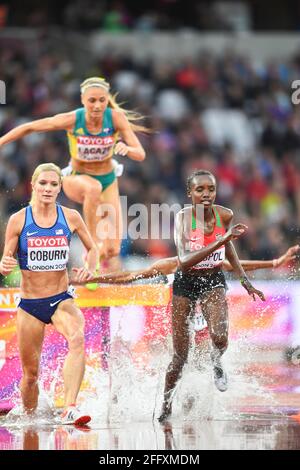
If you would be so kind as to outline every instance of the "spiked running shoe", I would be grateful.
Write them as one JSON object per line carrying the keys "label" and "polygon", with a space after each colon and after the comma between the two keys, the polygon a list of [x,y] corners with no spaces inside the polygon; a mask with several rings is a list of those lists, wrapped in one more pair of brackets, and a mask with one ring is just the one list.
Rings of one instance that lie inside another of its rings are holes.
{"label": "spiked running shoe", "polygon": [[220,392],[224,392],[227,390],[228,386],[228,380],[227,375],[223,368],[220,363],[220,365],[216,366],[216,364],[213,369],[214,373],[214,380],[216,387]]}
{"label": "spiked running shoe", "polygon": [[89,415],[85,415],[79,411],[77,407],[74,405],[69,405],[63,412],[61,416],[61,424],[72,424],[77,426],[81,426],[85,425],[91,421],[91,417]]}

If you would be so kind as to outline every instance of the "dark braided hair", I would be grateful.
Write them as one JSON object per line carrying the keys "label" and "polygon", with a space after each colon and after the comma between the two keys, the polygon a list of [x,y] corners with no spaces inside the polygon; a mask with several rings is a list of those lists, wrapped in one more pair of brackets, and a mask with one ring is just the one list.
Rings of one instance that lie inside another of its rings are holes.
{"label": "dark braided hair", "polygon": [[216,180],[215,177],[210,171],[206,170],[201,170],[201,169],[193,172],[187,179],[187,192],[190,193],[193,179],[198,176],[208,175],[209,176]]}

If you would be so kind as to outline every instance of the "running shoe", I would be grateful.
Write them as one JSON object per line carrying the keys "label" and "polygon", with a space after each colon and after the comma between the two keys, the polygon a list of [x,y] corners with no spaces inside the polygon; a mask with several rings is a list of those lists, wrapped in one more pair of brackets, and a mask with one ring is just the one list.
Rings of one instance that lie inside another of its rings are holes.
{"label": "running shoe", "polygon": [[214,381],[216,386],[219,391],[223,392],[227,390],[228,386],[228,378],[221,361],[221,352],[217,348],[213,347],[211,351],[211,359],[213,366]]}
{"label": "running shoe", "polygon": [[225,392],[228,388],[228,380],[227,375],[223,368],[221,364],[217,365],[219,366],[214,366],[213,370],[214,372],[214,381],[217,388],[220,392]]}
{"label": "running shoe", "polygon": [[76,426],[80,426],[85,425],[89,422],[91,421],[91,417],[89,415],[85,415],[79,411],[77,407],[74,405],[70,405],[65,409],[61,415],[61,424],[73,424]]}

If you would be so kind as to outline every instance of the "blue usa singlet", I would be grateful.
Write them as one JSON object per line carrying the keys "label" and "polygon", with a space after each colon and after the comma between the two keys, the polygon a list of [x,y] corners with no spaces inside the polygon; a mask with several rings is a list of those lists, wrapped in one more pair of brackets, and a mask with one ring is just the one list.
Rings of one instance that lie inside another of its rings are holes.
{"label": "blue usa singlet", "polygon": [[56,205],[57,211],[57,218],[55,223],[52,227],[44,228],[38,226],[34,220],[31,206],[26,206],[25,222],[19,237],[18,250],[17,254],[19,263],[21,270],[27,270],[40,272],[59,271],[65,270],[69,259],[69,247],[72,234],[66,220],[61,206]]}

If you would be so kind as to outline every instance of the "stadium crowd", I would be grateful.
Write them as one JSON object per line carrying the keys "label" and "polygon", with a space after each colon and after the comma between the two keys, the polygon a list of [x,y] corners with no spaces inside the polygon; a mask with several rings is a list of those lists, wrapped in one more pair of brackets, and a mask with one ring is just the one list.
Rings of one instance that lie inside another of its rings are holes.
{"label": "stadium crowd", "polygon": [[[0,49],[0,78],[6,83],[7,103],[0,107],[0,135],[21,123],[74,109],[80,106],[79,84],[86,76],[103,75],[112,85],[112,91],[119,91],[118,100],[146,116],[147,124],[155,131],[149,136],[140,136],[148,156],[141,165],[119,156],[119,161],[126,166],[120,181],[120,193],[128,196],[128,206],[137,202],[145,204],[162,204],[187,203],[185,183],[187,175],[194,169],[207,168],[216,175],[218,183],[218,203],[232,208],[237,215],[235,222],[247,223],[249,233],[237,243],[241,258],[277,258],[289,245],[297,243],[300,220],[300,108],[292,103],[291,82],[300,76],[300,53],[286,61],[257,62],[227,49],[221,56],[204,49],[195,61],[188,58],[177,63],[156,61],[136,62],[131,58],[108,54],[79,69],[64,50],[53,50],[41,44],[33,54],[21,46]],[[63,132],[45,134],[34,134],[1,149],[0,168],[0,184],[1,238],[7,217],[28,202],[30,194],[30,175],[38,163],[53,162],[64,168],[69,161],[66,137]],[[170,240],[124,240],[122,253],[154,257],[172,256],[175,251],[172,235]],[[62,196],[63,204],[73,205]]]}

